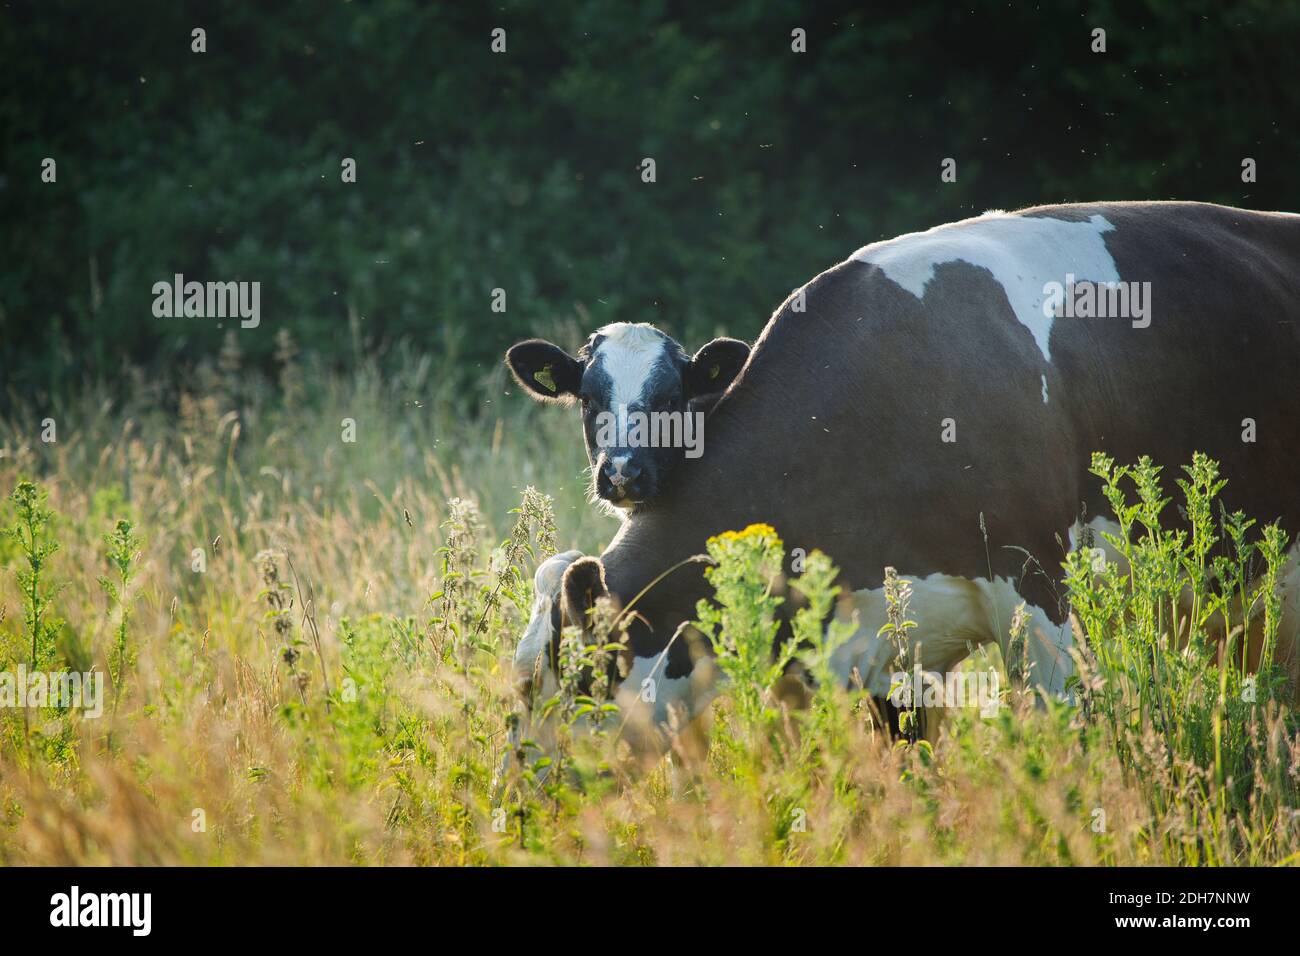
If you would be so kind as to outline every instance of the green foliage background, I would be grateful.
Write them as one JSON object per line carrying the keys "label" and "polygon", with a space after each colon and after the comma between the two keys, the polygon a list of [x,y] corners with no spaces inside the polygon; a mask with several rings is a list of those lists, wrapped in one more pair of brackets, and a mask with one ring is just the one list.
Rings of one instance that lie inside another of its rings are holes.
{"label": "green foliage background", "polygon": [[[246,358],[269,363],[278,329],[290,328],[299,346],[343,367],[384,346],[439,354],[473,377],[494,366],[505,345],[568,319],[570,331],[616,320],[654,321],[693,345],[718,331],[753,337],[788,291],[867,242],[993,208],[1072,200],[1176,197],[1300,211],[1295,51],[1300,45],[1300,5],[1249,0],[1106,0],[1044,4],[806,4],[777,0],[729,3],[347,2],[292,3],[11,4],[0,12],[0,353],[5,401],[63,391],[87,378],[111,379],[128,363],[168,376],[218,352],[224,332],[213,319],[154,319],[151,285],[180,271],[188,278],[262,281],[262,326],[238,336]],[[940,160],[958,159],[958,183],[940,183]],[[340,183],[341,158],[357,159],[358,183]],[[58,160],[57,184],[39,182],[44,156]],[[1259,183],[1241,183],[1241,159],[1257,159]],[[637,164],[655,157],[659,181],[642,184]],[[1089,52],[1093,27],[1107,29],[1107,53]],[[190,52],[190,30],[207,29],[207,53]],[[507,30],[508,53],[491,53],[490,31]],[[808,53],[790,52],[793,28],[807,30]],[[507,290],[508,312],[490,311],[492,288]]]}

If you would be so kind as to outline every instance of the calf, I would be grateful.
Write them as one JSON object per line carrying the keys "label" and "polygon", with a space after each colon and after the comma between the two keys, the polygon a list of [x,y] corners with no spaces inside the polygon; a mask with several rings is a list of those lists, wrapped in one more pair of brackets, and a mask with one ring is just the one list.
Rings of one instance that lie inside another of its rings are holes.
{"label": "calf", "polygon": [[593,498],[627,512],[657,496],[674,467],[684,458],[697,457],[702,450],[704,413],[732,382],[750,354],[746,343],[730,338],[716,338],[690,357],[676,340],[648,324],[613,323],[595,331],[574,357],[552,343],[535,339],[516,344],[506,352],[505,362],[522,389],[539,401],[566,404],[580,402],[584,437],[591,466]]}

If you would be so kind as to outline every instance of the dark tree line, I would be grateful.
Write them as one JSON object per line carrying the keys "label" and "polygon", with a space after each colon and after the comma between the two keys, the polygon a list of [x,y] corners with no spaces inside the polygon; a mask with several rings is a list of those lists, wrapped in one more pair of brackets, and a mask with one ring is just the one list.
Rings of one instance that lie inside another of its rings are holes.
{"label": "dark tree line", "polygon": [[[866,242],[999,207],[1088,199],[1184,198],[1299,211],[1296,52],[1300,45],[1300,4],[1164,0],[1016,4],[672,3],[425,3],[408,0],[320,3],[15,3],[0,9],[0,244],[0,361],[6,391],[63,390],[90,376],[113,377],[125,362],[168,373],[218,351],[224,333],[209,319],[155,319],[152,284],[172,278],[261,281],[262,325],[239,334],[245,356],[270,362],[278,329],[290,328],[299,346],[340,364],[385,345],[458,354],[468,375],[495,362],[507,343],[570,316],[589,326],[616,320],[655,321],[692,345],[718,330],[752,337],[788,291]],[[940,182],[940,162],[956,159],[957,182]],[[1241,181],[1244,157],[1257,160],[1258,182]],[[41,182],[43,158],[57,160],[57,182]],[[356,159],[357,182],[340,181],[343,158]],[[192,29],[206,30],[206,53],[192,53]],[[792,30],[806,30],[807,53],[792,51]],[[506,30],[506,53],[490,49],[495,27]],[[491,311],[494,288],[506,290],[506,312]],[[642,182],[643,158],[655,159],[656,182]],[[1106,53],[1093,52],[1095,28],[1106,30]]]}

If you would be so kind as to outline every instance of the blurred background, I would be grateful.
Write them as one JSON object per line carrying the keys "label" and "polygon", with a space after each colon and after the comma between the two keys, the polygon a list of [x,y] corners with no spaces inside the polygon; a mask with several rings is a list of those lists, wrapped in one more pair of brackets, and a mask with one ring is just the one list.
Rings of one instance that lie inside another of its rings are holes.
{"label": "blurred background", "polygon": [[[278,374],[287,354],[335,371],[428,357],[431,383],[459,396],[467,383],[500,383],[499,356],[514,339],[546,333],[572,346],[600,323],[654,321],[693,348],[719,331],[752,339],[787,292],[867,242],[993,209],[1069,200],[1182,198],[1300,211],[1300,84],[1294,82],[1300,3],[1163,0],[1040,4],[810,4],[770,0],[721,4],[342,2],[292,3],[5,3],[0,9],[0,359],[3,408],[50,401],[95,381],[112,390],[148,387],[173,406],[201,367],[237,352],[241,377]],[[261,327],[236,331],[211,319],[154,318],[152,285],[177,273],[202,281],[261,281]],[[1258,161],[1258,183],[1241,182],[1242,158]],[[41,183],[42,158],[57,160],[57,183]],[[957,182],[939,181],[944,157],[957,159]],[[356,159],[356,183],[340,181],[343,158]],[[1093,28],[1106,29],[1106,53],[1091,52]],[[206,53],[191,52],[193,28],[206,30]],[[506,30],[506,53],[491,52],[493,28]],[[806,30],[807,53],[791,51],[793,29]],[[640,162],[655,159],[657,182],[643,183]],[[493,288],[506,290],[506,312],[491,311]]]}

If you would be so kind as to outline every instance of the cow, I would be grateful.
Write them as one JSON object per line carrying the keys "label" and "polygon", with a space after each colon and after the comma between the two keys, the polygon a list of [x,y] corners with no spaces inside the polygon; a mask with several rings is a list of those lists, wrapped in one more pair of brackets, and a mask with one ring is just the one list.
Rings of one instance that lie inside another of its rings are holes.
{"label": "cow", "polygon": [[[506,351],[505,362],[516,382],[537,401],[562,404],[580,403],[584,435],[592,473],[592,498],[614,513],[627,513],[656,497],[679,460],[693,456],[702,446],[702,418],[713,401],[730,385],[749,355],[749,345],[733,338],[714,338],[691,357],[677,341],[649,324],[619,322],[597,329],[574,356],[552,343],[537,338],[518,343]],[[637,417],[642,416],[643,430],[637,432]]]}
{"label": "cow", "polygon": [[[1300,393],[1292,385],[1300,362],[1300,216],[1185,202],[1112,202],[1047,206],[985,215],[865,246],[791,295],[770,319],[741,371],[709,412],[706,453],[682,463],[658,496],[632,512],[599,558],[568,556],[549,582],[551,621],[538,625],[553,637],[562,618],[580,623],[596,596],[634,605],[620,669],[627,688],[650,674],[657,683],[652,720],[663,720],[676,703],[691,711],[697,665],[708,660],[684,626],[709,591],[696,556],[710,535],[762,521],[775,526],[789,548],[821,549],[837,563],[862,625],[835,660],[841,675],[857,670],[874,694],[887,685],[890,652],[876,632],[886,619],[882,587],[887,564],[914,583],[912,645],[927,670],[948,672],[975,646],[996,642],[1006,654],[1011,617],[1022,602],[1028,622],[1028,680],[1045,694],[1064,695],[1074,666],[1061,571],[1064,552],[1111,526],[1099,481],[1087,471],[1094,450],[1128,462],[1145,455],[1174,471],[1200,450],[1218,460],[1231,479],[1221,496],[1227,508],[1300,529]],[[1284,586],[1280,658],[1296,678],[1295,629],[1300,619],[1300,587],[1292,549]],[[554,665],[542,640],[515,662],[536,672]]]}

